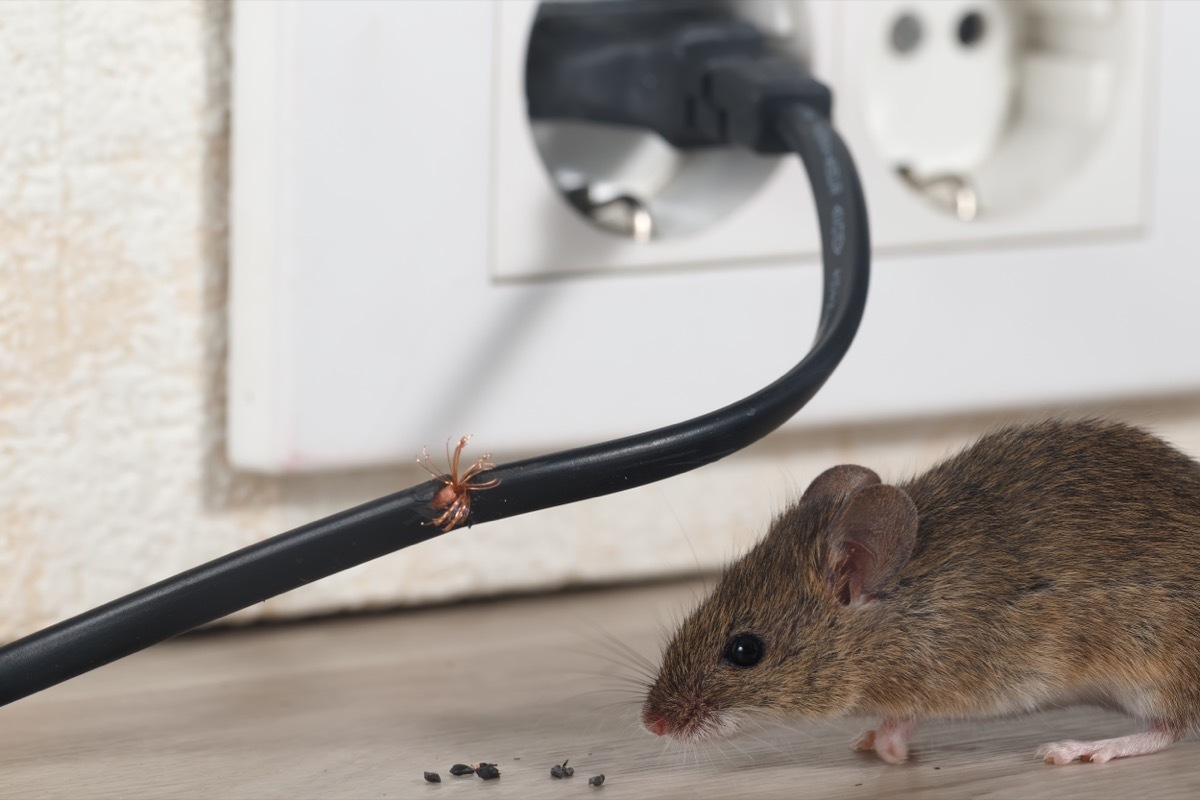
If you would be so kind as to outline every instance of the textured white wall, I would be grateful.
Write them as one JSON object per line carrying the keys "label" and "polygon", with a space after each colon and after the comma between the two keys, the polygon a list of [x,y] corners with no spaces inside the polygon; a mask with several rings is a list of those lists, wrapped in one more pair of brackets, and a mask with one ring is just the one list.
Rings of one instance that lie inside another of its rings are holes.
{"label": "textured white wall", "polygon": [[[223,458],[229,33],[230,10],[224,2],[10,2],[0,3],[0,639],[12,638],[274,533],[423,479],[414,468],[274,480],[232,473]],[[716,565],[756,536],[769,516],[821,469],[838,461],[859,460],[894,476],[919,467],[1003,418],[1038,412],[809,432],[779,437],[703,471],[624,494],[457,533],[277,598],[240,616],[291,615],[667,573]],[[1093,409],[1149,423],[1195,453],[1200,453],[1200,401],[1188,397]]]}

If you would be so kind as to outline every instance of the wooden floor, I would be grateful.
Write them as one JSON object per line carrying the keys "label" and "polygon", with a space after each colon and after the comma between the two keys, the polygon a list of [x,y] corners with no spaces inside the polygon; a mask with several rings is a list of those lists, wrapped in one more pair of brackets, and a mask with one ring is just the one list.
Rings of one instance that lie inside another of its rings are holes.
{"label": "wooden floor", "polygon": [[[1036,745],[1052,739],[1119,735],[1134,730],[1130,720],[1093,710],[1078,709],[1007,720],[935,725],[918,733],[912,762],[892,767],[851,751],[846,745],[860,723],[799,723],[701,750],[670,747],[637,728],[635,673],[614,641],[652,659],[657,656],[661,628],[690,604],[701,588],[691,583],[587,592],[349,619],[201,634],[178,639],[0,710],[0,798],[463,798],[603,798],[856,797],[1119,798],[1200,796],[1200,748],[1191,739],[1162,754],[1099,765],[1046,766],[1033,756]],[[451,763],[495,761],[503,776],[494,781],[448,775]],[[573,778],[554,780],[548,769],[565,758],[577,769]],[[441,772],[442,784],[425,784],[426,770]],[[587,777],[605,773],[604,787],[589,788]]]}

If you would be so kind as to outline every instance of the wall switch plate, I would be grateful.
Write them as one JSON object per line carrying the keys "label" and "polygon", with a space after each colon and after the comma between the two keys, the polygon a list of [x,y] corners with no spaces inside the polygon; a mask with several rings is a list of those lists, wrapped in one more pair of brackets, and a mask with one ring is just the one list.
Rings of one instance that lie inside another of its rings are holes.
{"label": "wall switch plate", "polygon": [[[235,3],[235,35],[229,452],[236,467],[272,473],[369,467],[410,460],[420,448],[469,432],[498,458],[586,443],[666,424],[722,406],[774,380],[804,354],[815,329],[820,293],[815,219],[802,171],[786,158],[773,167],[756,194],[699,230],[644,245],[595,229],[570,210],[539,157],[534,132],[523,125],[522,42],[535,9],[530,2]],[[811,68],[835,90],[835,122],[852,149],[866,185],[876,252],[871,296],[859,338],[836,375],[790,425],[820,425],[1200,389],[1200,363],[1183,343],[1200,341],[1200,256],[1189,211],[1200,174],[1193,143],[1200,139],[1200,110],[1190,84],[1200,62],[1185,33],[1200,24],[1200,4],[1084,3],[1097,16],[1062,20],[1054,3],[1018,3],[1025,23],[1080,26],[1101,30],[1112,13],[1126,32],[1105,127],[1088,144],[1089,155],[1026,209],[1010,202],[992,216],[981,188],[981,216],[965,224],[896,176],[895,151],[870,123],[870,67],[889,24],[885,3],[795,2],[809,33]],[[1073,62],[1055,79],[1065,86],[1104,86],[1103,71]],[[1054,39],[1084,52],[1104,35]],[[1082,98],[1060,113],[1090,115],[1096,106]],[[1041,114],[1055,108],[1035,92],[1024,96]],[[1014,145],[1034,163],[1041,152],[1018,139]]]}

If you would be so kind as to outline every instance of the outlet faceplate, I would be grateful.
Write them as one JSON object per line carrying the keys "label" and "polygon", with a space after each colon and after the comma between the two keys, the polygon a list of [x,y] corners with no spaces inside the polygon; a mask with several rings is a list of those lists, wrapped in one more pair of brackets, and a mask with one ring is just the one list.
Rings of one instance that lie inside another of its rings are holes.
{"label": "outlet faceplate", "polygon": [[[820,245],[804,171],[795,158],[771,158],[734,150],[677,154],[650,134],[582,125],[541,124],[532,128],[525,109],[525,59],[529,34],[539,3],[534,0],[516,0],[497,6],[494,180],[492,186],[493,228],[489,250],[492,274],[499,279],[520,279],[618,270],[726,265],[736,262],[791,259],[816,253]],[[550,155],[562,167],[579,163],[580,170],[605,177],[635,196],[654,196],[649,206],[657,229],[668,233],[648,247],[631,247],[614,233],[599,229],[555,192],[545,192],[552,183],[543,155]],[[799,58],[811,60],[807,37],[810,15],[804,3],[791,0],[758,0],[729,7],[756,10],[775,41],[786,43]],[[611,154],[598,165],[597,150]]]}
{"label": "outlet faceplate", "polygon": [[[903,0],[843,4],[845,38],[840,53],[838,124],[851,141],[873,209],[888,209],[872,215],[873,236],[880,251],[934,245],[987,244],[1058,235],[1130,233],[1144,225],[1148,150],[1150,29],[1156,6],[1144,2],[1030,0],[1019,2],[960,0],[914,3]],[[898,166],[910,166],[920,181],[961,180],[973,194],[973,224],[965,224],[931,202],[910,202],[915,189],[896,175]],[[901,53],[892,41],[903,18],[920,27],[920,42]],[[967,44],[961,41],[963,25],[974,17],[980,38]]]}
{"label": "outlet faceplate", "polygon": [[[973,0],[879,0],[836,5],[792,0],[759,0],[757,7],[774,9],[768,29],[780,41],[794,40],[814,71],[834,86],[836,123],[855,153],[872,209],[873,242],[876,253],[919,247],[1007,242],[1061,235],[1132,233],[1142,226],[1145,203],[1148,31],[1153,8],[1145,3]],[[749,154],[685,174],[668,201],[676,216],[686,216],[690,198],[736,197],[740,205],[696,232],[655,241],[653,247],[614,246],[613,234],[598,230],[560,198],[546,197],[547,176],[523,105],[524,54],[537,2],[507,2],[497,9],[495,170],[492,203],[495,222],[489,250],[493,275],[505,279],[590,272],[812,258],[820,246],[813,225],[795,225],[796,216],[813,214],[802,169],[793,159],[782,159],[758,193],[748,198],[737,184],[759,159]],[[959,179],[971,193],[971,225],[918,194],[896,171],[901,165],[911,168],[917,182],[940,184]],[[626,158],[609,175],[636,195],[644,184],[662,182],[660,159]],[[919,39],[902,52],[892,43],[901,20],[918,25]],[[576,132],[580,152],[595,151],[595,126]],[[973,19],[976,33],[966,44],[962,28]],[[692,199],[689,206],[698,212],[708,204]],[[712,153],[679,157],[712,160]]]}
{"label": "outlet faceplate", "polygon": [[[229,456],[241,468],[277,473],[380,465],[409,460],[421,446],[470,432],[498,457],[580,444],[665,424],[721,406],[778,377],[805,352],[815,326],[820,289],[815,221],[801,169],[784,159],[757,195],[701,231],[644,246],[595,229],[569,210],[547,176],[522,116],[521,47],[532,3],[237,2],[235,12]],[[791,425],[811,425],[1199,389],[1200,361],[1179,343],[1200,341],[1200,258],[1189,211],[1200,174],[1193,143],[1200,139],[1200,112],[1189,77],[1200,72],[1200,55],[1182,33],[1200,24],[1200,4],[1089,3],[1089,8],[1116,9],[1129,36],[1113,125],[1061,187],[1024,212],[961,223],[901,182],[865,116],[868,30],[876,3],[804,2],[814,70],[834,88],[836,121],[854,152],[867,189],[876,256],[871,299],[859,338],[834,378]],[[1158,104],[1150,103],[1151,56],[1162,51]],[[558,272],[551,282],[518,278]]]}

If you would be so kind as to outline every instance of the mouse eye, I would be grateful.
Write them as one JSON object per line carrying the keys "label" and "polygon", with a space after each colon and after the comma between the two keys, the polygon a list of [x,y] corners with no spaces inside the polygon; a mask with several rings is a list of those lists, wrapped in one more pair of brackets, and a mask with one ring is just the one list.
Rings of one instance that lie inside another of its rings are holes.
{"label": "mouse eye", "polygon": [[758,636],[748,633],[744,633],[734,636],[725,647],[724,659],[734,666],[742,668],[752,667],[760,662],[765,652],[765,646],[763,642]]}

